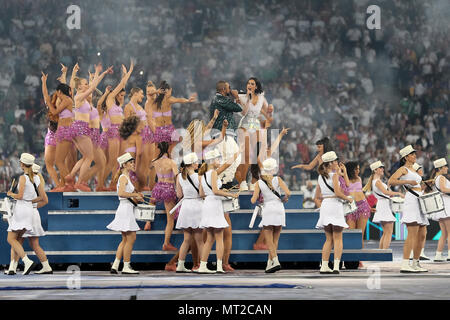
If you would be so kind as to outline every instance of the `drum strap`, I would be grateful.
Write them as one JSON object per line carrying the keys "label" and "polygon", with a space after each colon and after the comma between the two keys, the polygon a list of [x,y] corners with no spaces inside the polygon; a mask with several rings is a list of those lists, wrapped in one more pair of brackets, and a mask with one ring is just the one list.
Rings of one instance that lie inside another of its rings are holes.
{"label": "drum strap", "polygon": [[132,200],[131,198],[127,198],[128,201],[132,203],[134,207],[137,207],[137,203]]}
{"label": "drum strap", "polygon": [[383,198],[390,200],[390,198],[383,195],[379,194],[375,192],[375,194]]}
{"label": "drum strap", "polygon": [[322,175],[321,176],[321,177],[326,186],[334,193],[335,193],[334,189],[328,184]]}
{"label": "drum strap", "polygon": [[418,198],[420,197],[420,195],[416,193],[416,192],[405,185],[404,184],[405,189],[409,192],[411,193]]}
{"label": "drum strap", "polygon": [[36,193],[36,196],[39,197],[39,194],[38,189],[35,183],[34,184],[34,180],[33,182],[29,176],[30,182],[32,182],[34,188]]}
{"label": "drum strap", "polygon": [[261,179],[272,192],[281,200],[281,196],[278,192],[271,188],[269,186],[265,180],[263,179]]}
{"label": "drum strap", "polygon": [[207,185],[211,190],[212,192],[212,188],[209,183],[208,184],[206,173],[205,176],[205,181]]}
{"label": "drum strap", "polygon": [[[199,190],[195,185],[189,175],[190,174],[187,174],[187,178],[188,180],[197,192],[198,194],[199,192]],[[205,178],[206,180],[206,175]]]}

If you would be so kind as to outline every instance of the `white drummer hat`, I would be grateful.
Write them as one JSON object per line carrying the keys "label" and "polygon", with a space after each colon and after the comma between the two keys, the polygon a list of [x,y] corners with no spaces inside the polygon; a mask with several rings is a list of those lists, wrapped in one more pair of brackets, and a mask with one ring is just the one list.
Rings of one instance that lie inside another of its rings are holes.
{"label": "white drummer hat", "polygon": [[381,167],[384,167],[384,165],[381,161],[377,161],[375,162],[371,164],[370,163],[370,167],[371,171],[373,171]]}
{"label": "white drummer hat", "polygon": [[39,173],[39,172],[41,168],[39,165],[35,164],[34,165],[33,163],[32,168],[33,173],[37,173],[35,174]]}
{"label": "white drummer hat", "polygon": [[269,172],[275,170],[278,166],[278,165],[276,160],[272,158],[269,158],[262,162],[263,169],[264,171]]}
{"label": "white drummer hat", "polygon": [[415,163],[413,164],[413,168],[416,172],[417,171],[421,168],[423,167],[419,164],[417,163]]}
{"label": "white drummer hat", "polygon": [[117,158],[117,160],[120,166],[122,167],[122,165],[131,160],[135,160],[134,159],[131,154],[127,152],[127,153],[124,154]]}
{"label": "white drummer hat", "polygon": [[338,158],[335,152],[334,151],[330,151],[322,155],[322,161],[325,162],[331,162],[338,159]]}
{"label": "white drummer hat", "polygon": [[219,151],[220,150],[215,149],[208,151],[205,155],[205,157],[204,155],[205,160],[210,160],[220,157],[221,155]]}
{"label": "white drummer hat", "polygon": [[189,153],[183,157],[183,162],[187,165],[188,165],[199,162],[198,161],[198,157],[196,153]]}
{"label": "white drummer hat", "polygon": [[434,166],[436,169],[439,168],[444,167],[442,166],[447,166],[447,162],[445,158],[441,158],[433,162]]}
{"label": "white drummer hat", "polygon": [[407,146],[402,149],[401,149],[399,153],[400,153],[401,158],[403,158],[410,154],[414,152],[416,152],[416,150],[410,145]]}
{"label": "white drummer hat", "polygon": [[28,166],[32,165],[34,162],[35,161],[35,157],[33,155],[26,153],[22,153],[20,158],[20,162]]}

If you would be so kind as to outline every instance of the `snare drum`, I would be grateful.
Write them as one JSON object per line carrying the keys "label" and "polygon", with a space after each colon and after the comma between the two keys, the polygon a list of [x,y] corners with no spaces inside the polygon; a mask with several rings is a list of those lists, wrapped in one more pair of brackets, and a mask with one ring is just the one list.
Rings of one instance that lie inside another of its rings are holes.
{"label": "snare drum", "polygon": [[346,215],[353,213],[357,211],[357,206],[355,201],[354,200],[350,202],[344,202],[343,204],[344,212],[344,216],[348,216]]}
{"label": "snare drum", "polygon": [[403,211],[403,207],[404,199],[401,197],[394,197],[390,198],[390,207],[392,212],[394,213],[398,213]]}
{"label": "snare drum", "polygon": [[422,195],[418,198],[419,202],[419,206],[422,214],[430,215],[437,212],[441,211],[445,209],[444,204],[443,198],[441,193],[436,191],[437,192],[433,192],[423,195]]}
{"label": "snare drum", "polygon": [[139,204],[135,207],[134,208],[134,212],[136,220],[141,221],[154,221],[155,216],[156,206],[155,205],[145,204]]}
{"label": "snare drum", "polygon": [[235,211],[240,209],[239,203],[239,199],[237,198],[227,198],[224,200],[222,200],[223,208],[224,212],[228,212]]}
{"label": "snare drum", "polygon": [[13,209],[14,205],[15,202],[10,200],[9,198],[5,197],[4,199],[0,199],[0,211],[3,215],[3,219],[4,221],[8,221],[8,219],[12,217],[13,213]]}

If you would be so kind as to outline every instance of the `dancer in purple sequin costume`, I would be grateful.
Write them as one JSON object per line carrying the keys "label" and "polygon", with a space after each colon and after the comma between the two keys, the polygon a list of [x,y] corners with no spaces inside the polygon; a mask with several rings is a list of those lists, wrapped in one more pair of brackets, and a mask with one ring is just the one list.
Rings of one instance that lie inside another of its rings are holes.
{"label": "dancer in purple sequin costume", "polygon": [[[165,142],[158,143],[159,154],[157,158],[152,161],[151,166],[155,168],[158,179],[158,181],[152,191],[151,195],[152,199],[155,203],[159,202],[163,202],[165,207],[167,219],[164,242],[162,249],[166,251],[176,251],[177,249],[170,242],[170,240],[174,226],[174,219],[170,212],[170,211],[175,205],[177,200],[175,186],[175,178],[178,173],[178,169],[177,164],[173,160],[169,158],[169,143]],[[150,224],[148,221],[143,230],[150,230]]]}

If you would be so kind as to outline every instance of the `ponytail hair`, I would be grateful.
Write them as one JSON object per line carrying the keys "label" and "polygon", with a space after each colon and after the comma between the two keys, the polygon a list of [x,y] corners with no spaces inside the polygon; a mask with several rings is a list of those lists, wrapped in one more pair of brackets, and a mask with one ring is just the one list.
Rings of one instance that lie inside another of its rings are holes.
{"label": "ponytail hair", "polygon": [[117,183],[119,178],[122,174],[123,172],[123,168],[121,165],[118,171],[117,169],[117,171],[114,175],[113,179],[110,181],[117,181]]}
{"label": "ponytail hair", "polygon": [[258,180],[260,179],[260,169],[258,164],[251,164],[250,169],[251,174],[253,178],[253,179]]}
{"label": "ponytail hair", "polygon": [[140,120],[141,119],[136,116],[131,116],[129,117],[124,119],[122,123],[119,128],[119,133],[120,137],[124,140],[128,139],[136,130],[137,129],[139,124],[140,124]]}
{"label": "ponytail hair", "polygon": [[203,176],[206,172],[208,168],[208,164],[205,162],[204,161],[198,171],[198,175],[201,176]]}
{"label": "ponytail hair", "polygon": [[160,83],[159,88],[160,89],[162,89],[162,92],[157,94],[156,99],[155,97],[155,102],[157,106],[157,109],[160,110],[162,106],[162,102],[165,97],[166,90],[168,90],[171,88],[169,84],[164,80]]}
{"label": "ponytail hair", "polygon": [[169,151],[168,153],[169,146],[168,142],[163,141],[163,142],[158,143],[158,147],[160,151],[160,152],[157,158],[151,161],[153,162],[159,159],[166,154],[169,156]]}
{"label": "ponytail hair", "polygon": [[271,176],[267,175],[261,175],[261,179],[264,180],[269,187],[269,188],[273,190],[274,189],[272,183],[272,181],[268,178]]}
{"label": "ponytail hair", "polygon": [[375,171],[372,171],[372,173],[367,183],[362,190],[364,192],[372,191],[372,184],[375,173]]}
{"label": "ponytail hair", "polygon": [[406,163],[406,157],[404,157],[400,159],[400,167],[404,166]]}
{"label": "ponytail hair", "polygon": [[25,168],[24,169],[25,174],[29,176],[32,183],[33,183],[35,173],[34,175],[34,173],[32,169],[32,165],[28,166],[24,164]]}
{"label": "ponytail hair", "polygon": [[181,169],[181,172],[183,180],[186,180],[187,178],[187,167],[188,167],[184,162],[183,160],[180,165]]}
{"label": "ponytail hair", "polygon": [[323,162],[319,165],[318,170],[319,175],[320,175],[327,179],[329,178],[329,175],[326,170],[330,165],[331,164]]}
{"label": "ponytail hair", "polygon": [[72,99],[71,92],[71,88],[67,84],[59,83],[56,89],[56,91],[60,91],[65,95]]}

